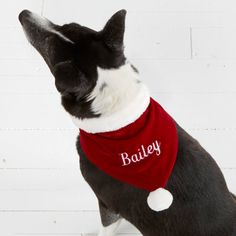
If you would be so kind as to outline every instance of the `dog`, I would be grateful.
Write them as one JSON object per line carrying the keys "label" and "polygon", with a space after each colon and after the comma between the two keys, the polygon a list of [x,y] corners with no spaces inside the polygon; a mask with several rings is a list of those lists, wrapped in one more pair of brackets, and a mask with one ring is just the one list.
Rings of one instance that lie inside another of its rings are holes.
{"label": "dog", "polygon": [[[99,236],[112,236],[123,217],[132,224],[145,236],[236,236],[236,198],[228,189],[222,173],[216,163],[207,151],[192,137],[173,120],[171,138],[177,137],[177,148],[172,156],[174,165],[169,168],[171,172],[163,186],[164,195],[153,196],[155,204],[164,204],[158,211],[148,200],[152,190],[137,186],[140,182],[132,184],[126,178],[126,172],[118,178],[114,177],[112,170],[109,174],[96,164],[96,150],[99,155],[106,146],[102,146],[94,151],[86,139],[90,140],[95,137],[97,132],[105,132],[107,142],[109,142],[109,132],[115,132],[126,125],[132,125],[135,120],[140,118],[147,107],[147,91],[144,83],[140,81],[137,69],[128,62],[124,54],[123,40],[124,36],[126,10],[120,10],[111,17],[101,31],[96,31],[75,23],[67,24],[60,26],[55,24],[50,21],[25,9],[19,14],[19,18],[29,42],[34,46],[44,59],[55,78],[55,85],[61,96],[61,102],[66,111],[71,115],[73,121],[81,130],[80,134],[83,138],[78,137],[76,146],[80,159],[80,167],[83,176],[97,196],[102,224]],[[164,144],[154,139],[153,142],[139,147],[139,154],[134,152],[131,156],[123,149],[123,166],[132,161],[136,162],[138,157],[144,163],[149,158],[147,153],[160,155]],[[118,142],[117,146],[112,146],[119,151],[120,147]],[[142,181],[142,175],[136,176]],[[147,159],[143,158],[146,153]],[[173,147],[174,143],[168,146]],[[91,145],[96,145],[92,141]],[[154,177],[152,181],[156,181]]]}

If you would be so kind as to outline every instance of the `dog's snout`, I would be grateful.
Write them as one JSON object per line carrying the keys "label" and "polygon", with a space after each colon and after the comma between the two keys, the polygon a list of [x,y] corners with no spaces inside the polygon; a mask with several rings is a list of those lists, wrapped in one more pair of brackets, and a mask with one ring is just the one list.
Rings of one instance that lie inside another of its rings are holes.
{"label": "dog's snout", "polygon": [[19,15],[18,17],[19,21],[23,24],[24,19],[28,18],[31,14],[32,13],[28,10],[23,10]]}

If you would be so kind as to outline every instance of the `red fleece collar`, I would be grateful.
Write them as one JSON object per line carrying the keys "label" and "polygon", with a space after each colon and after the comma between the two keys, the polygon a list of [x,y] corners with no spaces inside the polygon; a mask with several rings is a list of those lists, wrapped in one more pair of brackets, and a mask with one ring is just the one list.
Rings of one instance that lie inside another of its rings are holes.
{"label": "red fleece collar", "polygon": [[106,132],[93,134],[80,130],[80,142],[82,149],[90,161],[103,171],[114,178],[145,190],[152,191],[166,185],[176,160],[178,148],[178,140],[175,122],[157,102],[151,98],[149,106],[143,114],[134,122],[116,131]]}

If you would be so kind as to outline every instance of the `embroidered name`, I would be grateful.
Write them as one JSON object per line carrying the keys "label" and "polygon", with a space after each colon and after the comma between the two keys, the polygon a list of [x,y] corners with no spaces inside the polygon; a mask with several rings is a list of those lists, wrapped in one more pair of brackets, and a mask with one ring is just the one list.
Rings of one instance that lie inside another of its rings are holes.
{"label": "embroidered name", "polygon": [[143,144],[138,150],[138,152],[131,155],[130,155],[126,152],[121,153],[119,154],[121,158],[122,162],[122,166],[126,166],[132,164],[130,163],[134,163],[139,162],[153,154],[155,154],[157,157],[160,156],[161,152],[161,143],[156,140],[157,141],[155,141],[146,147]]}

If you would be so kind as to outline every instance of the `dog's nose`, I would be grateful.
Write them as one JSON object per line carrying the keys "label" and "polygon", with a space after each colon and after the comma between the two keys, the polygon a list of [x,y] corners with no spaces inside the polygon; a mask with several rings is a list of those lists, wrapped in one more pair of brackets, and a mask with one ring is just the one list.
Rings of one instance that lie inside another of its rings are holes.
{"label": "dog's nose", "polygon": [[32,13],[28,10],[23,10],[19,15],[18,17],[20,22],[23,23],[24,19],[28,18],[31,14]]}

